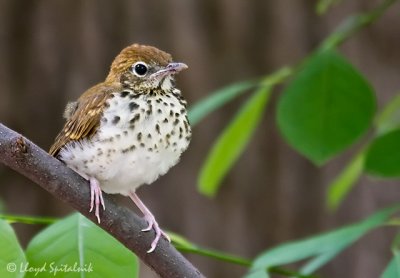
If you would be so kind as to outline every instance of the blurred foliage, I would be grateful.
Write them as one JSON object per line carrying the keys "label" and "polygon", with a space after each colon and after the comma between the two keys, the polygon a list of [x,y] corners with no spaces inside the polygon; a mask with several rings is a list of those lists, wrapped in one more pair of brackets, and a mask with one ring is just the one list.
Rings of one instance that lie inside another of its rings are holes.
{"label": "blurred foliage", "polygon": [[[368,169],[369,165],[364,167],[366,155],[370,156],[370,149],[369,145],[375,142],[375,140],[369,140],[363,148],[355,154],[350,161],[329,186],[327,194],[327,204],[329,209],[333,210],[337,209],[346,196],[355,185],[358,180],[364,172],[364,168]],[[400,95],[397,94],[394,98],[385,105],[380,114],[376,117],[374,129],[374,133],[379,136],[390,132],[394,129],[398,128],[400,124]],[[369,158],[368,164],[373,166],[382,160],[389,159],[381,155],[377,156],[373,159]],[[376,175],[380,177],[379,171],[375,171]],[[396,156],[396,151],[392,154]],[[374,172],[374,169],[368,170]],[[392,167],[396,167],[394,164]]]}
{"label": "blurred foliage", "polygon": [[283,68],[275,74],[267,77],[260,83],[260,88],[257,89],[253,95],[243,106],[225,130],[221,134],[214,145],[201,170],[199,178],[199,189],[203,194],[214,197],[224,176],[225,176],[244,150],[261,119],[268,102],[272,87],[286,78],[292,71],[287,68]]}
{"label": "blurred foliage", "polygon": [[342,172],[338,174],[336,178],[330,183],[327,193],[327,204],[328,208],[332,211],[338,208],[340,204],[356,183],[362,174],[364,167],[365,151],[363,150],[355,155]]}
{"label": "blurred foliage", "polygon": [[366,171],[372,175],[376,176],[385,177],[400,177],[400,153],[399,149],[400,135],[400,129],[396,129],[380,136],[374,140],[368,150],[365,163],[365,167]]}
{"label": "blurred foliage", "polygon": [[210,153],[204,165],[199,178],[199,190],[204,194],[210,196],[215,196],[222,179],[232,166],[239,156],[243,151],[248,143],[251,136],[261,119],[264,110],[269,98],[270,92],[270,88],[266,87],[257,90],[241,109],[230,124],[221,134]]}
{"label": "blurred foliage", "polygon": [[[361,136],[372,128],[376,107],[375,94],[368,82],[345,58],[337,52],[336,48],[357,31],[374,22],[396,1],[392,0],[387,0],[373,10],[362,14],[351,15],[340,24],[333,33],[327,36],[317,49],[297,65],[285,68],[285,74],[279,75],[282,70],[273,73],[264,78],[264,82],[270,78],[276,82],[269,82],[270,90],[276,85],[284,82],[291,76],[291,81],[284,89],[278,102],[277,113],[278,125],[285,140],[302,155],[319,165],[323,164],[345,151],[358,142],[366,139]],[[242,130],[246,135],[246,139],[241,144],[237,144],[237,151],[231,145],[229,154],[237,152],[229,157],[226,142],[232,145],[226,134],[242,119],[236,116],[215,142],[208,156],[205,161],[199,176],[199,187],[201,192],[209,196],[215,195],[225,176],[244,150],[244,145],[249,143],[256,122],[249,123],[252,128]],[[368,148],[366,147],[351,160],[348,165],[329,186],[328,195],[328,206],[332,209],[336,209],[350,191],[364,171],[364,159]],[[377,117],[375,129],[381,134],[399,126],[400,114],[400,98],[397,97],[387,104],[383,112]],[[234,91],[222,103],[214,94],[199,103],[206,103],[210,107],[219,107],[238,96],[241,88],[235,84],[219,90],[217,94]],[[201,105],[195,105],[196,114],[200,113]],[[263,86],[263,82],[259,80],[259,87]],[[244,86],[243,91],[250,88]],[[213,110],[204,109],[209,113]],[[247,83],[237,83],[241,85]]]}
{"label": "blurred foliage", "polygon": [[[400,150],[398,146],[400,139],[398,115],[400,115],[400,101],[398,97],[394,98],[377,118],[375,129],[373,123],[376,111],[375,93],[367,81],[336,49],[341,43],[350,37],[358,30],[375,21],[394,1],[387,0],[374,10],[368,13],[351,16],[321,43],[320,47],[297,66],[290,68],[290,74],[278,81],[283,82],[290,76],[291,80],[280,96],[277,109],[277,123],[285,140],[299,153],[318,165],[324,164],[362,140],[368,130],[376,129],[380,136],[376,138],[367,138],[368,142],[354,156],[328,187],[327,204],[332,211],[338,207],[356,183],[362,174],[366,172],[373,175],[384,177],[400,177]],[[387,220],[391,212],[367,230],[363,221],[348,228],[349,234],[340,239],[342,229],[336,230],[326,235],[317,236],[293,244],[281,245],[271,251],[266,252],[255,260],[252,269],[251,277],[268,277],[268,268],[293,262],[309,257],[314,259],[299,272],[304,275],[311,274],[372,228],[376,228]],[[216,195],[225,175],[244,150],[244,145],[249,143],[249,139],[260,119],[256,117],[248,122],[249,128],[244,128],[241,115],[249,105],[253,96],[243,107],[217,139],[205,161],[199,176],[199,191],[208,196]],[[328,241],[333,248],[319,254],[321,246],[326,246]],[[267,109],[261,99],[259,106],[252,102],[252,106]],[[316,243],[314,251],[307,243]],[[325,3],[333,4],[333,1],[323,1]],[[234,142],[238,137],[239,143]],[[254,109],[258,115],[258,109]],[[240,140],[241,136],[246,140]],[[333,240],[329,241],[331,235]]]}
{"label": "blurred foliage", "polygon": [[318,0],[316,6],[316,12],[321,15],[327,12],[329,8],[335,5],[336,4],[340,3],[343,0]]}
{"label": "blurred foliage", "polygon": [[14,223],[33,224],[37,224],[46,225],[51,224],[58,220],[59,219],[48,217],[36,217],[30,216],[14,215],[4,214],[0,214],[0,219],[8,220],[6,221],[11,224]]}
{"label": "blurred foliage", "polygon": [[211,96],[199,102],[192,107],[191,108],[188,117],[192,127],[194,126],[202,120],[211,113],[241,94],[245,93],[247,90],[251,89],[256,86],[257,86],[258,82],[254,81],[246,81],[233,84],[214,92]]}
{"label": "blurred foliage", "polygon": [[333,51],[327,50],[315,54],[307,61],[282,93],[278,104],[277,113],[278,125],[285,140],[295,149],[316,164],[321,165],[347,148],[363,135],[371,125],[375,108],[375,98],[373,90],[367,82],[344,58]]}
{"label": "blurred foliage", "polygon": [[384,272],[382,273],[381,278],[387,278],[400,277],[400,234],[398,235],[397,235],[392,245],[392,248],[393,258],[388,265]]}
{"label": "blurred foliage", "polygon": [[380,114],[377,118],[375,124],[376,134],[380,135],[388,132],[392,130],[393,129],[400,128],[400,93],[397,93],[393,99],[388,102],[385,106]]}
{"label": "blurred foliage", "polygon": [[400,205],[379,211],[366,219],[352,225],[306,239],[298,241],[286,243],[266,251],[259,255],[254,261],[248,277],[258,277],[260,274],[268,276],[264,270],[276,265],[283,265],[304,260],[308,258],[312,258],[302,269],[300,272],[305,275],[313,273],[361,237],[371,230],[378,227],[386,222],[392,214],[400,209]]}
{"label": "blurred foliage", "polygon": [[0,253],[0,276],[6,278],[23,277],[24,273],[19,271],[19,267],[27,262],[26,260],[24,252],[18,241],[18,240],[14,231],[10,224],[4,220],[0,220],[0,240],[1,244]]}

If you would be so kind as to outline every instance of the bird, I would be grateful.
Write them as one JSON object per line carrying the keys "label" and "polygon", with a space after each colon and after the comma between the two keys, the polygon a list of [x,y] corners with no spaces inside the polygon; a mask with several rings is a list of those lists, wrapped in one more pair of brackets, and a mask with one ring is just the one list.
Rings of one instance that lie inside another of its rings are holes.
{"label": "bird", "polygon": [[169,237],[159,226],[154,216],[136,194],[136,189],[145,184],[151,184],[178,162],[182,153],[187,149],[191,139],[191,130],[187,113],[187,103],[182,94],[175,84],[175,75],[188,67],[185,63],[173,62],[171,55],[152,46],[139,44],[132,44],[121,51],[112,62],[109,73],[103,82],[88,89],[77,100],[67,104],[64,113],[65,123],[49,150],[49,154],[57,158],[89,182],[90,190],[90,212],[93,211],[100,224],[100,204],[105,211],[102,191],[109,194],[119,194],[130,197],[143,214],[148,226],[141,231],[155,231],[155,237],[148,252],[153,252],[162,236],[170,241]]}

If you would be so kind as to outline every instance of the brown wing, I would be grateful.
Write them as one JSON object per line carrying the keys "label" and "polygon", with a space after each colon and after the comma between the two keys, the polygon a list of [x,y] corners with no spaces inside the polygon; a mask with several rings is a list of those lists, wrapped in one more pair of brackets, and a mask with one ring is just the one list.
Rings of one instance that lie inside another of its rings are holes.
{"label": "brown wing", "polygon": [[111,92],[115,90],[109,86],[105,86],[100,84],[94,87],[93,87],[86,92],[79,98],[77,110],[70,117],[65,124],[63,128],[56,138],[54,143],[49,150],[50,155],[56,156],[64,145],[71,141],[76,141],[85,138],[90,137],[95,134],[100,123],[100,119],[102,115],[103,108],[108,98],[112,95]]}

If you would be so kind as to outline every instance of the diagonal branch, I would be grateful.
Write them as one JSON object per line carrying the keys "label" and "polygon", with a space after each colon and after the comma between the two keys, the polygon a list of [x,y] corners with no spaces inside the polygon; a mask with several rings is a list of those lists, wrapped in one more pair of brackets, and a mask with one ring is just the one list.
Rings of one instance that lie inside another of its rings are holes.
{"label": "diagonal branch", "polygon": [[205,277],[170,244],[164,239],[160,240],[155,251],[148,255],[147,251],[154,237],[154,232],[144,233],[140,231],[147,226],[144,220],[139,217],[129,209],[117,205],[106,195],[104,195],[106,210],[102,212],[102,219],[101,224],[98,224],[93,213],[89,213],[88,200],[90,199],[88,182],[81,177],[58,160],[48,154],[43,150],[21,135],[8,128],[0,123],[0,162],[20,173],[39,185],[59,199],[69,204],[92,221],[98,225],[113,236],[139,257],[159,275],[162,277]]}

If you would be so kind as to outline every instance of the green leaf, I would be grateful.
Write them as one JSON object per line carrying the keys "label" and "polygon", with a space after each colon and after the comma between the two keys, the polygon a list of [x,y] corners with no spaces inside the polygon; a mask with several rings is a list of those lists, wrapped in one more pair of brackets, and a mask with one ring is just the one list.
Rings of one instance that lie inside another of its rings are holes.
{"label": "green leaf", "polygon": [[1,245],[0,252],[0,277],[8,278],[23,277],[24,273],[20,271],[21,265],[26,265],[26,260],[25,255],[19,243],[15,233],[13,229],[10,224],[3,220],[0,220],[0,241]]}
{"label": "green leaf", "polygon": [[326,13],[329,8],[334,5],[337,4],[343,0],[319,0],[316,6],[316,10],[319,15]]}
{"label": "green leaf", "polygon": [[327,252],[315,257],[309,261],[306,265],[301,268],[300,272],[305,275],[308,275],[313,273],[330,261],[338,255],[344,248],[339,249],[335,250],[332,252]]}
{"label": "green leaf", "polygon": [[365,150],[362,150],[356,155],[339,175],[335,179],[329,186],[327,198],[327,202],[329,210],[336,210],[347,195],[353,187],[361,175],[363,171],[364,166]]}
{"label": "green leaf", "polygon": [[[350,162],[333,182],[329,186],[327,197],[327,205],[330,210],[336,210],[353,187],[361,175],[364,169],[365,158],[366,154],[366,149],[364,148],[360,152],[355,155]],[[383,110],[377,117],[375,121],[376,132],[379,136],[400,127],[400,94],[396,96],[386,104]]]}
{"label": "green leaf", "polygon": [[[302,240],[282,244],[263,253],[254,260],[251,272],[259,272],[270,268],[273,266],[277,266],[295,262],[311,257],[317,257],[319,267],[327,262],[326,258],[333,259],[335,255],[353,243],[370,230],[378,227],[382,224],[395,212],[400,209],[400,206],[395,206],[381,210],[364,220],[354,224],[329,232],[318,235]],[[315,270],[317,269],[314,265],[311,269]]]}
{"label": "green leaf", "polygon": [[[392,249],[391,247],[393,253],[396,266],[397,272],[400,273],[400,234],[398,234],[395,239],[392,245]],[[398,275],[397,277],[399,277]]]}
{"label": "green leaf", "polygon": [[205,195],[210,197],[215,195],[219,187],[221,181],[238,158],[245,148],[261,118],[270,95],[271,86],[266,86],[257,90],[254,94],[243,106],[229,125],[218,138],[207,158],[201,170],[199,178],[199,191]]}
{"label": "green leaf", "polygon": [[375,98],[373,90],[367,82],[342,56],[331,50],[327,50],[317,53],[309,59],[284,91],[278,103],[277,116],[278,125],[284,137],[291,146],[317,164],[322,164],[348,147],[364,134],[370,125],[375,111]]}
{"label": "green leaf", "polygon": [[245,278],[269,278],[270,276],[268,272],[264,270],[260,270],[252,272],[251,272],[246,275]]}
{"label": "green leaf", "polygon": [[[29,244],[26,252],[30,267],[39,269],[44,268],[37,273],[33,272],[27,272],[27,277],[46,277],[53,276],[55,268],[59,268],[58,277],[138,277],[138,261],[136,256],[111,236],[80,214],[76,213],[49,226],[34,237]],[[73,273],[71,269],[62,271],[66,267],[78,269],[80,266],[81,270]]]}
{"label": "green leaf", "polygon": [[393,98],[393,99],[389,101],[389,103],[385,105],[385,107],[378,117],[377,118],[375,124],[377,131],[376,131],[378,135],[381,135],[390,131],[396,129],[400,127],[400,93]]}
{"label": "green leaf", "polygon": [[365,168],[368,173],[372,175],[383,177],[396,177],[400,176],[400,129],[396,129],[377,138],[373,141],[367,152],[365,164]]}
{"label": "green leaf", "polygon": [[202,120],[206,116],[233,99],[248,90],[256,86],[259,82],[251,81],[245,81],[230,85],[214,92],[210,96],[199,102],[189,109],[188,117],[190,122],[193,127]]}
{"label": "green leaf", "polygon": [[293,70],[288,67],[282,67],[281,69],[272,74],[265,77],[259,84],[260,87],[246,103],[242,107],[230,124],[222,133],[217,140],[207,158],[201,170],[199,178],[199,191],[208,196],[214,196],[218,189],[221,181],[226,174],[243,151],[256,127],[261,119],[262,113],[268,101],[272,87],[277,84],[283,81],[292,74]]}
{"label": "green leaf", "polygon": [[393,258],[388,265],[385,270],[383,274],[382,272],[381,278],[396,278],[400,277],[400,234],[398,234],[395,239],[392,245]]}
{"label": "green leaf", "polygon": [[396,258],[393,258],[389,263],[380,277],[383,278],[396,278],[400,277],[400,269],[397,263]]}

